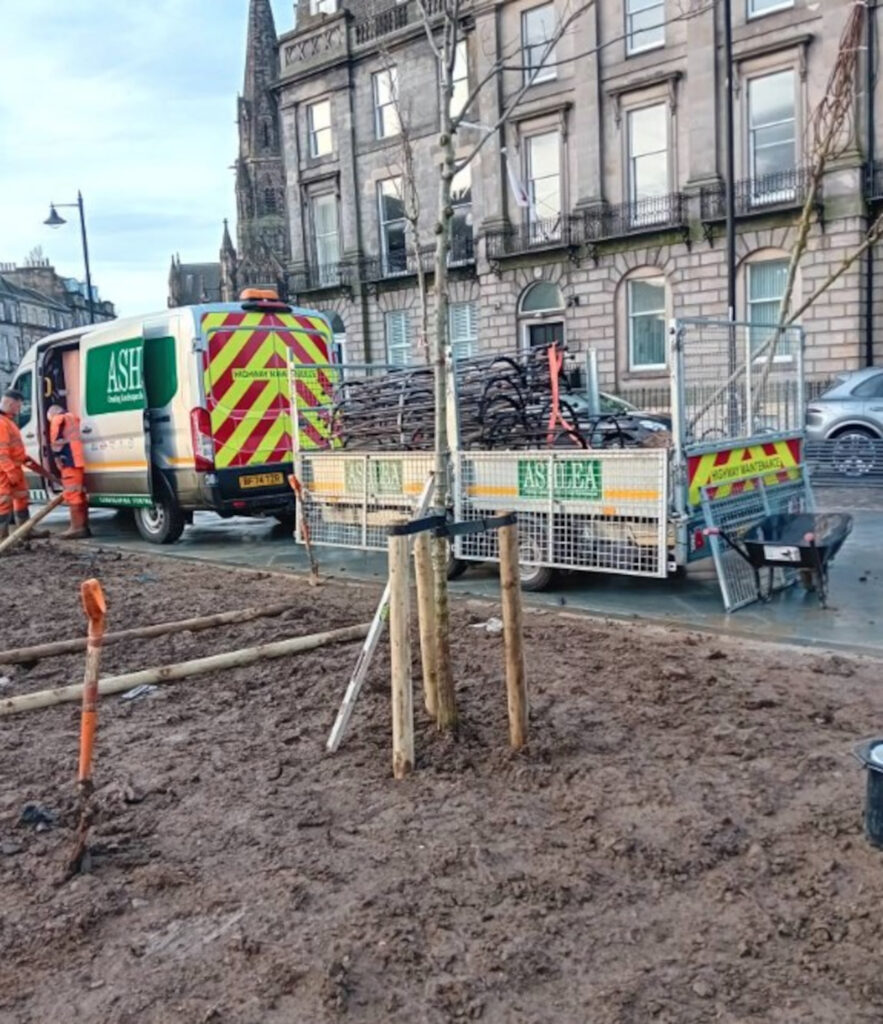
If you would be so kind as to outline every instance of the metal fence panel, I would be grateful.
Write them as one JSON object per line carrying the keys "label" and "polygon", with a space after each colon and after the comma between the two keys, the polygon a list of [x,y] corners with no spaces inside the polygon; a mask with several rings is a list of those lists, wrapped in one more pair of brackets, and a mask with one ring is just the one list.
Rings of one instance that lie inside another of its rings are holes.
{"label": "metal fence panel", "polygon": [[711,445],[722,441],[798,432],[804,429],[803,330],[796,326],[779,331],[766,325],[695,319],[682,319],[675,322],[677,375],[682,403],[682,442],[686,449]]}
{"label": "metal fence panel", "polygon": [[[463,453],[455,457],[455,499],[457,520],[479,519],[503,510],[515,510],[518,515],[521,559],[524,564],[642,576],[664,577],[667,573],[668,525],[668,458],[665,450],[572,452],[544,450]],[[495,532],[457,537],[456,556],[467,560],[494,561],[499,559]]]}
{"label": "metal fence panel", "polygon": [[805,456],[814,484],[821,486],[834,487],[853,490],[857,487],[883,488],[883,439],[860,433],[851,432],[834,439],[822,441],[806,441],[805,446]]}
{"label": "metal fence panel", "polygon": [[387,551],[387,529],[393,522],[412,516],[433,469],[433,455],[412,453],[348,454],[340,452],[301,453],[297,456],[301,482],[307,493],[306,500],[297,506],[299,540],[303,539],[303,523],[307,524],[312,544]]}
{"label": "metal fence panel", "polygon": [[[702,488],[702,505],[707,526],[721,528],[736,538],[766,515],[812,511],[814,506],[808,475],[803,465],[794,479],[768,487],[761,476],[734,482],[734,486],[724,498],[719,496],[719,488]],[[720,537],[713,535],[709,538],[725,610],[730,612],[758,600],[754,570],[738,553],[730,548]],[[796,571],[776,568],[772,577],[772,591],[780,590],[793,585],[797,578]],[[762,580],[766,586],[765,577],[769,570],[763,570]]]}

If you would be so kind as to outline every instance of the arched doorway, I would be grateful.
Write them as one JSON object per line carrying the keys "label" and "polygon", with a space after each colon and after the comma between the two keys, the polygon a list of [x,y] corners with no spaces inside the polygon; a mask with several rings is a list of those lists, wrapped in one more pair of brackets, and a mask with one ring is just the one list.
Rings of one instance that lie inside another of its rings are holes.
{"label": "arched doorway", "polygon": [[539,347],[547,347],[554,344],[563,344],[565,340],[564,315],[564,300],[560,289],[556,284],[545,281],[538,281],[529,286],[521,296],[518,313],[519,317],[521,344],[528,350]]}

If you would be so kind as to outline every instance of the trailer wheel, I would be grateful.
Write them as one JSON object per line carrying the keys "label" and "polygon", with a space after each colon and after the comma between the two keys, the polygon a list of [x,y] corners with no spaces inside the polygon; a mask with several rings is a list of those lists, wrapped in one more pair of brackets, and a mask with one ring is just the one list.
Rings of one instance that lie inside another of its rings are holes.
{"label": "trailer wheel", "polygon": [[180,538],[186,524],[184,514],[172,496],[166,492],[157,496],[154,505],[147,507],[140,507],[135,510],[135,524],[141,536],[150,543],[159,544],[172,544]]}
{"label": "trailer wheel", "polygon": [[554,571],[547,566],[523,564],[526,561],[536,561],[544,557],[543,546],[529,529],[519,528],[519,537],[520,581],[522,591],[535,592],[547,589],[551,584],[554,578]]}

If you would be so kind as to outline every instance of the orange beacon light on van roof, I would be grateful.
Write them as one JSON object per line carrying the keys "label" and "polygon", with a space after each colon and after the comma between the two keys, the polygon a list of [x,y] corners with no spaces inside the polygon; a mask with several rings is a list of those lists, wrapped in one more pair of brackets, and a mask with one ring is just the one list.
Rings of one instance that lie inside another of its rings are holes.
{"label": "orange beacon light on van roof", "polygon": [[240,301],[258,301],[262,300],[279,302],[279,294],[274,290],[268,289],[246,288],[240,293]]}

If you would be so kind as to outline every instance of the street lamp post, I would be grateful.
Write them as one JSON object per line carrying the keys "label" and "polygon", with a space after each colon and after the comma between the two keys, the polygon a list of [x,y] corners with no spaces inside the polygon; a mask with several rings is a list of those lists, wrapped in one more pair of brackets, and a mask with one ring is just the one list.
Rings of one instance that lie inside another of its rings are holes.
{"label": "street lamp post", "polygon": [[87,291],[87,298],[90,323],[95,324],[95,316],[87,240],[82,193],[78,190],[76,203],[66,203],[60,204],[50,203],[50,213],[44,223],[53,228],[58,227],[66,223],[65,219],[60,216],[57,211],[57,207],[77,207],[79,212]]}

